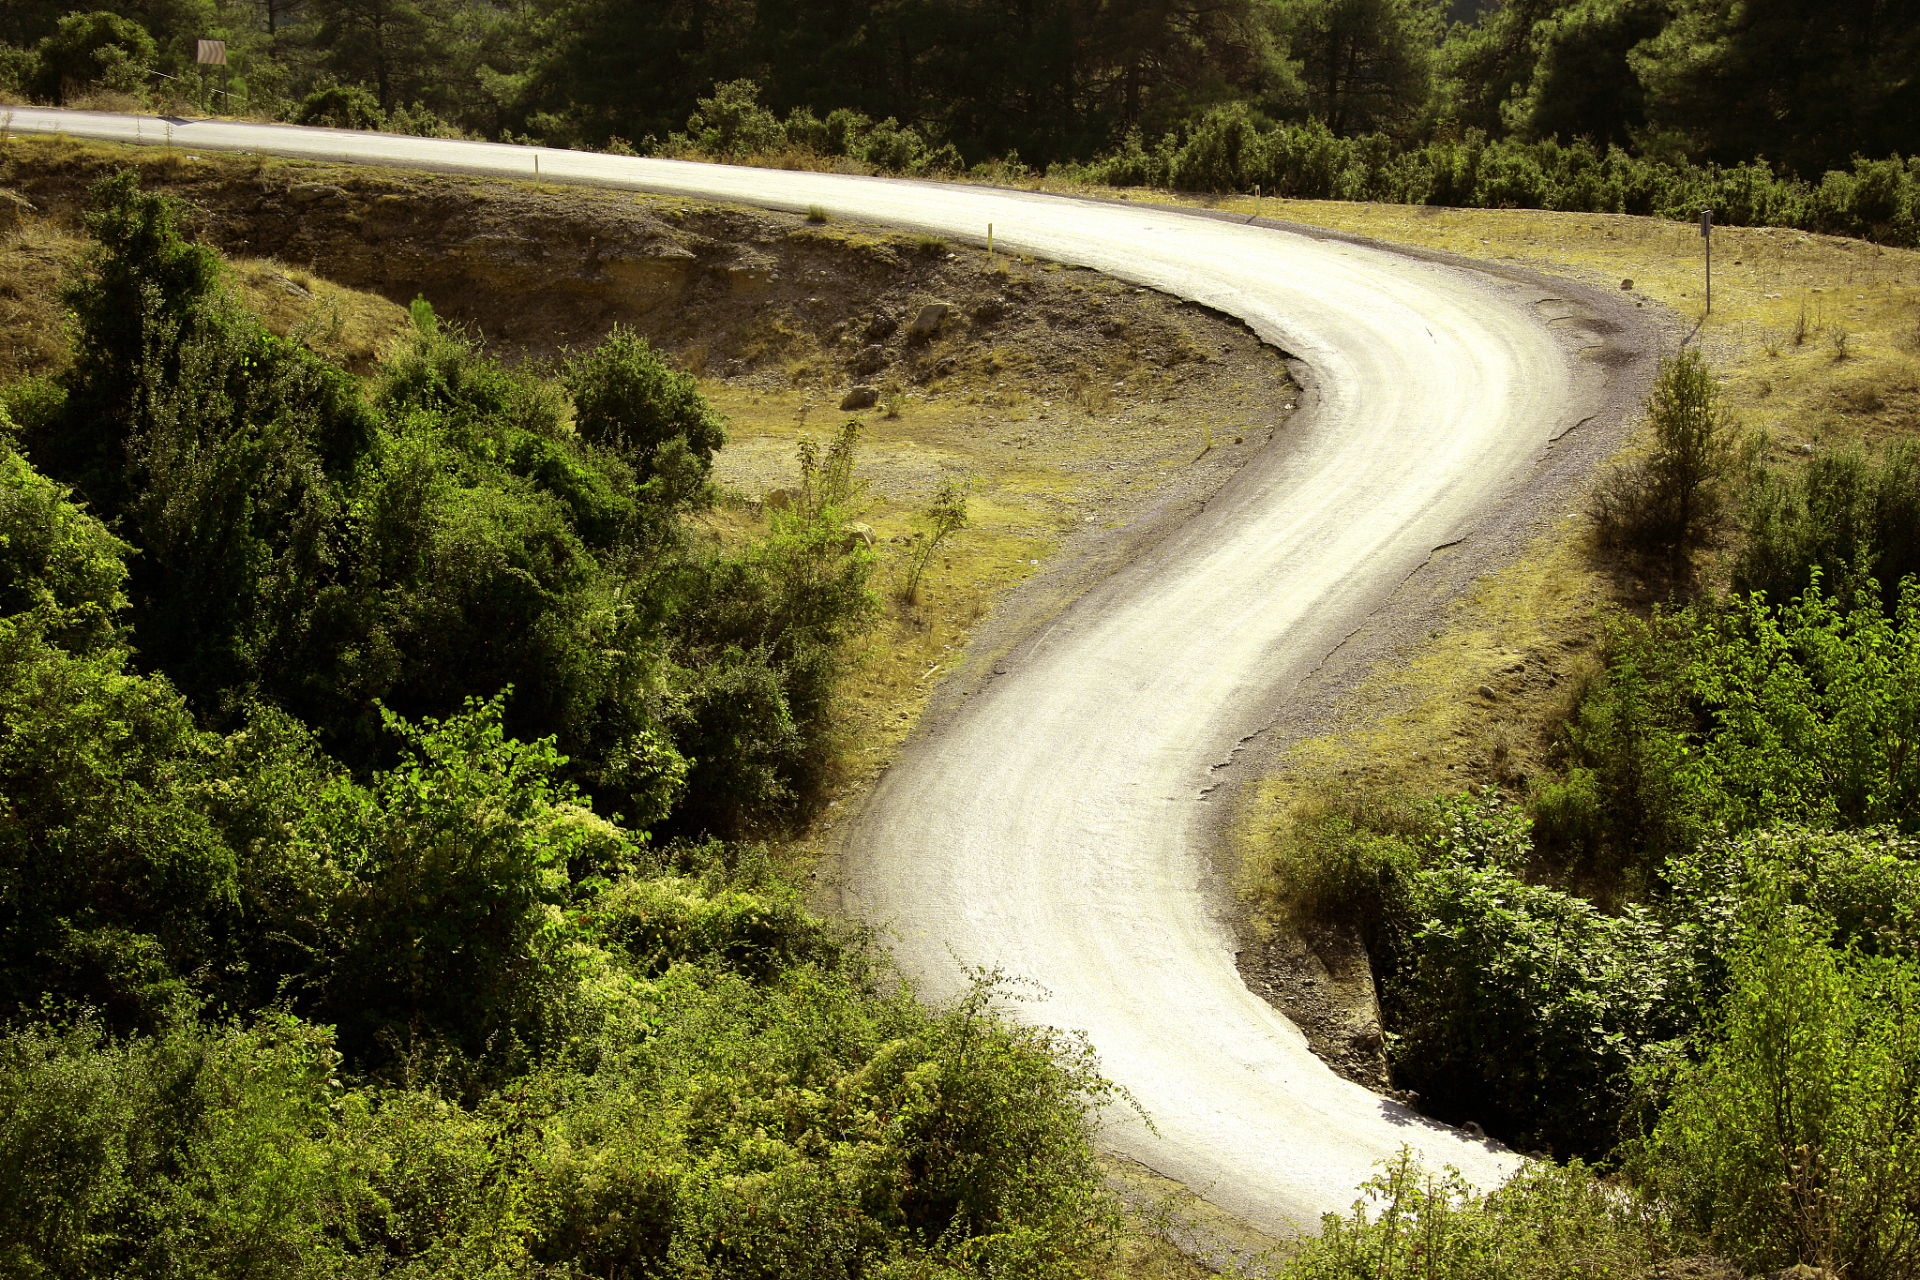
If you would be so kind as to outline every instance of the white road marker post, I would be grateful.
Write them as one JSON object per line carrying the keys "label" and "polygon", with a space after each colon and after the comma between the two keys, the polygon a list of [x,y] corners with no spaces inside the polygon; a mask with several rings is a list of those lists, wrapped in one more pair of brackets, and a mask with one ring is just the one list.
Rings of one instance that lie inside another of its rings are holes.
{"label": "white road marker post", "polygon": [[994,253],[994,236],[993,223],[988,223],[987,250],[990,261]]}

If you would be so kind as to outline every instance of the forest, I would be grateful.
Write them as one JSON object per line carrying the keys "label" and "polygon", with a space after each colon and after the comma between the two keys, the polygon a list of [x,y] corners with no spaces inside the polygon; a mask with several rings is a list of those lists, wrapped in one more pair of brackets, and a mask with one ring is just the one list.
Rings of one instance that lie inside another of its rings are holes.
{"label": "forest", "polygon": [[[1531,207],[1692,217],[1711,206],[1721,222],[1780,225],[1908,245],[1919,243],[1920,11],[1911,0],[1853,0],[1836,8],[1800,0],[1516,0],[1482,5],[1434,0],[1018,0],[926,0],[825,4],[789,0],[131,0],[82,14],[52,0],[15,0],[0,17],[0,92],[32,101],[190,105],[258,118],[649,154],[856,164],[887,173],[1041,173],[1098,184],[1476,207]],[[193,62],[198,38],[227,41],[229,67],[209,81]]]}

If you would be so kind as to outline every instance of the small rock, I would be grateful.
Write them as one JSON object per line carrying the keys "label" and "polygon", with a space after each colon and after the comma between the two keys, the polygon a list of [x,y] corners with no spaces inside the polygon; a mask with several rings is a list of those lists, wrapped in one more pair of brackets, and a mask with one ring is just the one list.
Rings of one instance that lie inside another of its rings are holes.
{"label": "small rock", "polygon": [[840,549],[843,554],[850,553],[857,548],[871,549],[875,542],[875,533],[871,526],[861,522],[851,522],[842,525],[840,530],[842,537]]}
{"label": "small rock", "polygon": [[931,303],[922,307],[908,328],[907,339],[911,343],[924,342],[932,336],[949,313],[950,309],[946,303]]}
{"label": "small rock", "polygon": [[1477,1122],[1473,1121],[1468,1121],[1462,1126],[1464,1130],[1476,1137],[1484,1140],[1488,1136],[1483,1127]]}
{"label": "small rock", "polygon": [[1004,300],[996,298],[991,298],[977,305],[972,312],[974,320],[980,323],[993,323],[1004,317],[1006,310]]}
{"label": "small rock", "polygon": [[768,492],[762,499],[763,505],[767,509],[785,512],[794,508],[800,497],[799,491],[789,488],[779,488]]}
{"label": "small rock", "polygon": [[869,343],[878,343],[883,341],[894,333],[898,327],[898,322],[894,318],[884,315],[877,315],[871,319],[866,327],[864,336]]}
{"label": "small rock", "polygon": [[1491,701],[1495,699],[1496,695],[1492,687],[1485,684],[1479,686],[1477,691],[1481,697]]}
{"label": "small rock", "polygon": [[877,404],[879,396],[878,390],[870,386],[856,386],[846,394],[839,406],[842,411],[852,411],[870,408]]}
{"label": "small rock", "polygon": [[1624,291],[1631,290],[1634,285],[1633,279],[1628,278],[1621,281],[1620,288]]}
{"label": "small rock", "polygon": [[12,191],[0,189],[0,231],[11,231],[16,229],[35,208],[30,202]]}
{"label": "small rock", "polygon": [[875,344],[863,348],[850,363],[850,370],[854,376],[864,378],[880,371],[886,365],[886,353],[882,346]]}
{"label": "small rock", "polygon": [[321,183],[299,183],[291,186],[288,191],[288,198],[297,204],[308,204],[322,201],[345,198],[347,193],[340,187]]}

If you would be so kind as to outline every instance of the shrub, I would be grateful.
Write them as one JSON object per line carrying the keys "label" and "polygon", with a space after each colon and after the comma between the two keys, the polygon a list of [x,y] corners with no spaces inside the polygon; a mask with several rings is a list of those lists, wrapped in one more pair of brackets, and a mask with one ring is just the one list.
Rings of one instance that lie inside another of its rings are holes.
{"label": "shrub", "polygon": [[901,589],[902,598],[909,603],[917,602],[920,583],[940,543],[968,524],[967,494],[976,481],[973,476],[945,480],[937,487],[925,516],[928,529],[917,535],[911,554],[907,577]]}
{"label": "shrub", "polygon": [[1665,857],[1693,847],[1710,819],[1709,783],[1691,752],[1696,723],[1685,668],[1695,614],[1657,612],[1646,623],[1623,619],[1610,631],[1606,664],[1601,676],[1586,690],[1565,730],[1570,769],[1564,783],[1547,785],[1534,803],[1543,847],[1566,858],[1617,893],[1633,896],[1651,890]]}
{"label": "shrub", "polygon": [[33,88],[37,95],[60,105],[69,95],[96,85],[122,92],[138,90],[157,55],[156,43],[146,29],[135,21],[110,12],[96,11],[88,13],[70,13],[60,19],[53,33],[40,42]]}
{"label": "shrub", "polygon": [[129,546],[108,532],[105,526],[70,501],[68,492],[36,471],[0,437],[0,616],[38,611],[47,622],[49,639],[76,652],[96,649],[118,638],[118,616],[127,603],[123,590]]}
{"label": "shrub", "polygon": [[1611,917],[1571,894],[1525,883],[1508,871],[1456,865],[1426,871],[1418,884],[1420,923],[1407,942],[1398,972],[1382,991],[1396,1081],[1418,1092],[1432,1113],[1459,1124],[1473,1119],[1510,1144],[1590,1157],[1605,1154],[1618,1140],[1633,1097],[1632,1072],[1661,1043],[1686,1033],[1698,1008],[1690,952],[1674,944],[1657,920],[1639,907]]}
{"label": "shrub", "polygon": [[1891,824],[1909,832],[1920,829],[1920,776],[1904,747],[1920,730],[1920,581],[1906,580],[1895,616],[1889,617],[1873,604],[1847,611],[1814,587],[1776,609],[1757,596],[1734,600],[1725,612],[1699,618],[1689,672],[1690,694],[1707,712],[1706,729],[1688,767],[1712,781],[1714,815],[1737,831],[1779,821],[1848,826]]}
{"label": "shrub", "polygon": [[832,701],[847,644],[869,625],[878,607],[868,587],[874,556],[843,530],[863,487],[854,470],[859,423],[847,422],[823,454],[811,437],[800,441],[801,494],[790,512],[774,513],[771,536],[734,554],[714,554],[683,580],[687,595],[673,624],[676,663],[682,668],[682,711],[675,741],[693,764],[687,803],[675,821],[684,833],[736,834],[759,822],[778,821],[815,793],[824,777],[832,729]]}
{"label": "shrub", "polygon": [[336,85],[319,88],[304,98],[294,113],[294,123],[310,126],[316,125],[342,129],[381,130],[387,128],[387,116],[373,93],[358,85]]}
{"label": "shrub", "polygon": [[1634,1162],[1641,1178],[1692,1227],[1751,1272],[1807,1263],[1836,1273],[1880,1278],[1913,1275],[1920,1262],[1912,1208],[1920,1196],[1920,970],[1908,957],[1869,957],[1828,947],[1822,929],[1764,884],[1747,906],[1749,924],[1733,958],[1730,991],[1703,1062],[1680,1068],[1671,1081],[1671,1102]]}
{"label": "shrub", "polygon": [[1893,443],[1877,460],[1858,450],[1831,451],[1814,458],[1797,478],[1762,473],[1749,488],[1743,515],[1745,538],[1733,564],[1732,587],[1738,593],[1760,592],[1775,602],[1793,599],[1814,586],[1838,597],[1843,607],[1854,608],[1868,582],[1877,590],[1879,605],[1890,614],[1897,608],[1901,580],[1920,573],[1920,445],[1906,441]]}
{"label": "shrub", "polygon": [[715,84],[712,96],[697,99],[694,112],[688,119],[687,141],[701,152],[717,158],[728,159],[762,155],[778,150],[786,138],[786,130],[772,113],[759,103],[759,87],[750,78]]}
{"label": "shrub", "polygon": [[571,358],[563,367],[561,379],[574,400],[577,428],[584,439],[613,450],[629,460],[643,482],[653,482],[664,497],[684,503],[701,497],[714,452],[726,444],[724,425],[699,392],[694,378],[673,368],[637,334],[617,326],[605,341],[590,351]]}
{"label": "shrub", "polygon": [[1538,1280],[1559,1280],[1570,1275],[1648,1275],[1650,1265],[1696,1253],[1699,1246],[1671,1224],[1656,1204],[1607,1180],[1582,1162],[1530,1164],[1492,1192],[1475,1191],[1452,1169],[1437,1173],[1421,1168],[1405,1149],[1368,1182],[1348,1215],[1325,1214],[1317,1236],[1301,1239],[1297,1256],[1279,1273],[1291,1280]]}
{"label": "shrub", "polygon": [[1722,528],[1733,458],[1732,443],[1738,427],[1718,403],[1719,391],[1699,351],[1690,349],[1664,362],[1646,406],[1654,436],[1654,451],[1642,461],[1616,468],[1596,489],[1591,506],[1597,537],[1605,544],[1641,551],[1669,553],[1679,565],[1688,551],[1712,538]]}
{"label": "shrub", "polygon": [[1420,859],[1414,846],[1402,836],[1364,829],[1346,813],[1333,812],[1297,818],[1285,838],[1276,845],[1271,874],[1287,901],[1311,920],[1346,922],[1357,927],[1369,945],[1378,948],[1386,929],[1404,924]]}

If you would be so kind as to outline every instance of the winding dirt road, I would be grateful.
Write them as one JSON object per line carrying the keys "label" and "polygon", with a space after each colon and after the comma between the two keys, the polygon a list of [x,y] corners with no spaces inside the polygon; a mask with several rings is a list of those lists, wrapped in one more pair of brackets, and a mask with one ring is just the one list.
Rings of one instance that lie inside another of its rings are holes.
{"label": "winding dirt road", "polygon": [[[1182,528],[1094,589],[1015,650],[969,698],[914,740],[869,801],[848,844],[852,905],[898,931],[897,957],[937,997],[960,989],[968,965],[1034,980],[1050,994],[1018,1015],[1088,1034],[1109,1076],[1127,1087],[1152,1118],[1153,1129],[1116,1107],[1104,1141],[1270,1233],[1305,1227],[1348,1204],[1374,1164],[1407,1143],[1432,1164],[1452,1163],[1481,1185],[1501,1179],[1518,1158],[1339,1079],[1312,1055],[1299,1031],[1244,987],[1207,869],[1218,782],[1240,743],[1284,718],[1292,694],[1428,558],[1542,473],[1552,440],[1585,419],[1621,416],[1621,376],[1579,353],[1612,323],[1565,301],[1569,290],[1354,243],[1173,211],[966,186],[759,170],[288,127],[176,121],[171,145],[529,178],[591,183],[833,215],[978,240],[993,223],[997,245],[1088,267],[1228,312],[1296,359],[1307,396],[1285,431]],[[159,143],[158,120],[15,109],[13,130]]]}

